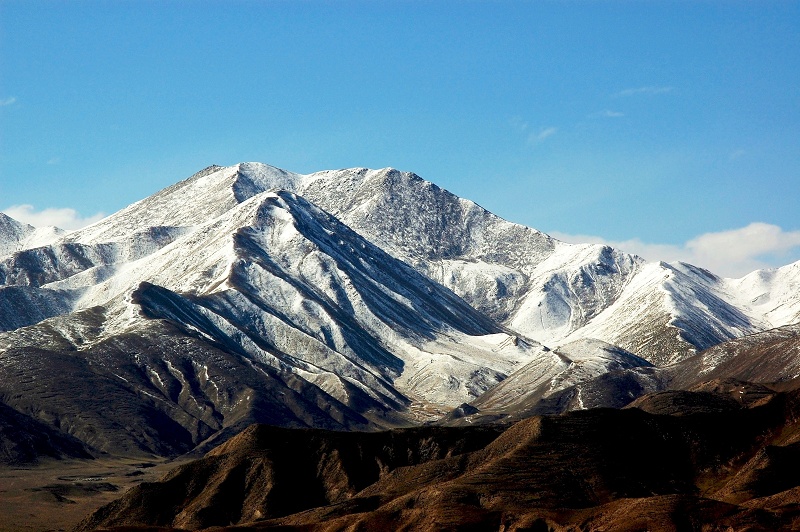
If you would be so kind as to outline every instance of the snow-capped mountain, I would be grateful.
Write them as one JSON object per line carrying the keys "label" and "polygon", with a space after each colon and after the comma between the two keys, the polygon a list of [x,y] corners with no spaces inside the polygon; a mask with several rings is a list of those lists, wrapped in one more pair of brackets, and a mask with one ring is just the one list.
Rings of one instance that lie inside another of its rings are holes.
{"label": "snow-capped mountain", "polygon": [[753,382],[777,382],[788,381],[800,378],[800,323],[771,329],[716,345],[680,363],[664,369],[672,386],[683,388],[705,381],[728,379]]}
{"label": "snow-capped mountain", "polygon": [[747,313],[758,317],[769,327],[779,327],[800,322],[800,261],[779,268],[755,271],[739,279],[727,279],[722,282],[723,289],[735,303],[739,305]]}
{"label": "snow-capped mountain", "polygon": [[[731,281],[685,263],[652,263],[606,246],[566,244],[535,230],[507,221],[412,174],[391,169],[349,169],[300,175],[255,162],[225,167],[212,166],[90,226],[49,240],[7,216],[0,222],[0,331],[0,389],[0,400],[24,414],[69,428],[92,447],[174,452],[229,433],[244,423],[266,419],[276,424],[352,429],[433,420],[464,402],[497,412],[542,400],[567,401],[581,409],[581,392],[608,375],[623,375],[647,390],[652,367],[678,362],[720,342],[799,321],[800,266],[796,264]],[[119,411],[134,420],[126,438],[112,443],[90,440],[91,419],[103,417],[88,396],[50,393],[68,374],[128,407]],[[163,440],[175,425],[186,432],[176,441]],[[586,393],[586,405],[602,404],[602,393]],[[162,433],[147,428],[154,417],[161,420]],[[48,375],[48,360],[63,371],[58,376]]]}
{"label": "snow-capped mountain", "polygon": [[66,233],[65,231],[52,226],[37,228],[30,225],[17,221],[0,211],[0,259],[21,250],[47,245],[55,241]]}
{"label": "snow-capped mountain", "polygon": [[[460,198],[411,173],[388,169],[379,170],[355,169],[321,172],[304,176],[286,173],[265,165],[252,163],[238,165],[238,172],[263,188],[268,186],[277,171],[275,186],[286,187],[315,203],[391,254],[455,292],[475,308],[513,330],[551,347],[582,338],[597,338],[623,347],[657,364],[673,362],[725,340],[791,322],[769,321],[763,317],[769,308],[742,308],[743,297],[730,282],[699,268],[683,264],[647,264],[643,259],[606,246],[565,244],[533,229],[503,220],[473,202]],[[774,282],[763,291],[794,301],[798,299],[788,283]]]}
{"label": "snow-capped mountain", "polygon": [[[9,278],[5,284],[45,285],[90,264],[94,276],[110,275],[95,266],[121,265],[149,254],[243,200],[269,190],[286,190],[298,194],[331,214],[382,249],[455,292],[476,309],[518,333],[548,345],[557,345],[581,338],[598,338],[625,348],[656,363],[674,362],[719,342],[796,320],[800,307],[792,287],[798,269],[784,268],[789,274],[755,273],[740,280],[724,280],[690,265],[646,264],[642,259],[605,246],[565,244],[535,230],[503,220],[470,201],[461,199],[413,174],[389,169],[380,170],[354,169],[299,175],[258,163],[244,163],[230,167],[210,167],[188,179],[135,204],[86,229],[69,234],[52,251],[54,259],[22,257],[40,263],[33,269],[38,279]],[[17,277],[32,276],[31,268],[17,268]],[[0,267],[0,278],[9,277],[8,267]],[[64,273],[52,273],[54,261]],[[746,303],[760,297],[761,305]]]}
{"label": "snow-capped mountain", "polygon": [[[526,406],[533,406],[542,400],[555,395],[559,392],[613,371],[652,366],[649,362],[613,345],[595,339],[583,339],[574,341],[535,359],[471,403],[483,413],[507,413]],[[576,409],[585,408],[578,395]]]}
{"label": "snow-capped mountain", "polygon": [[[235,409],[225,397],[242,395],[240,391],[208,393],[210,384],[218,388],[235,377],[208,363],[204,354],[210,347],[243,358],[267,379],[289,374],[346,411],[335,416],[382,424],[431,418],[479,395],[545,350],[534,341],[521,341],[448,290],[372,244],[331,215],[294,194],[225,170],[200,175],[136,204],[84,230],[72,233],[53,245],[17,252],[0,265],[6,285],[2,289],[7,328],[15,330],[0,336],[0,355],[9,371],[29,374],[29,354],[34,349],[38,358],[60,357],[65,350],[92,361],[100,346],[115,345],[115,355],[81,373],[83,382],[113,381],[117,390],[121,385],[149,405],[174,420],[190,410],[181,392],[173,396],[167,383],[176,380],[197,404],[206,405],[192,416],[213,427],[207,416],[230,418]],[[171,334],[207,344],[208,348],[193,347],[203,371],[172,370],[187,365],[185,359],[154,362],[151,348],[141,350],[139,343],[156,344],[154,319],[178,326]],[[20,408],[38,394],[37,407],[59,412],[59,425],[77,423],[74,411],[40,390],[29,390],[24,400],[12,391],[19,385],[11,378],[0,381],[0,394]],[[13,318],[40,322],[35,312],[13,312],[27,293],[39,299],[30,306],[58,317],[25,328],[14,327]],[[150,437],[124,445],[150,449]],[[186,201],[196,193],[204,199],[199,208]],[[208,431],[198,429],[191,437],[198,444]],[[145,221],[162,225],[140,226]]]}

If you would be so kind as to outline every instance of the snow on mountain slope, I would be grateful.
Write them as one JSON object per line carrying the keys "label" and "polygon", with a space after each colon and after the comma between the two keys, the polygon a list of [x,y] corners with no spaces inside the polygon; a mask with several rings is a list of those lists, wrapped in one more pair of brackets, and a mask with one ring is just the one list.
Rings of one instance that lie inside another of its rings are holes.
{"label": "snow on mountain slope", "polygon": [[55,241],[67,232],[55,227],[48,227],[36,228],[18,221],[0,212],[0,259],[21,250],[33,248],[47,245]]}
{"label": "snow on mountain slope", "polygon": [[[43,249],[23,249],[21,254],[5,258],[0,264],[0,284],[37,286],[69,278],[84,271],[98,283],[126,265],[156,252],[179,238],[192,232],[199,226],[222,215],[243,201],[267,190],[297,188],[296,183],[302,177],[267,165],[243,163],[232,167],[211,166],[176,184],[131,205],[85,228],[65,234]],[[85,278],[71,284],[83,286],[88,283]],[[248,169],[246,174],[239,169]]]}
{"label": "snow on mountain slope", "polygon": [[571,342],[534,360],[511,375],[505,380],[471,403],[484,414],[500,413],[508,414],[523,406],[530,406],[561,391],[598,377],[609,372],[641,367],[652,367],[650,363],[620,348],[595,339],[584,339]]}
{"label": "snow on mountain slope", "polygon": [[11,254],[20,248],[20,243],[30,234],[34,231],[33,227],[19,222],[8,216],[0,212],[0,258]]}
{"label": "snow on mountain slope", "polygon": [[[637,335],[654,350],[667,351],[659,360],[674,360],[721,340],[758,329],[764,321],[756,308],[744,311],[752,327],[744,323],[730,288],[709,287],[700,272],[681,272],[711,301],[700,314],[701,322],[710,316],[711,327],[693,322],[698,313],[681,302],[687,299],[668,285],[664,271],[659,282],[666,283],[662,288],[654,285],[640,258],[601,246],[564,244],[532,229],[507,222],[469,201],[461,199],[413,174],[391,170],[350,169],[299,175],[258,163],[243,163],[230,167],[210,167],[83,230],[69,235],[54,254],[62,275],[45,259],[34,279],[7,280],[6,284],[42,284],[74,275],[81,268],[92,271],[86,274],[101,279],[126,263],[153,252],[200,224],[255,194],[274,189],[292,190],[327,210],[386,251],[457,293],[478,310],[527,336],[552,345],[580,337],[593,336],[637,350],[630,337]],[[644,307],[649,311],[636,317],[645,325],[640,332],[631,320],[607,310],[629,286],[646,286],[651,293],[635,296],[640,313]],[[103,253],[91,253],[66,244],[103,245]],[[0,269],[0,280],[8,269],[21,271],[21,276],[30,276],[29,269],[14,266]],[[644,273],[646,277],[632,284],[632,279]],[[791,290],[782,298],[795,300]],[[646,304],[661,298],[661,304]],[[577,332],[592,321],[590,328]]]}
{"label": "snow on mountain slope", "polygon": [[592,245],[574,245],[559,243],[554,253],[536,266],[530,277],[530,290],[521,301],[510,322],[512,328],[551,345],[560,343],[573,332],[582,328],[601,312],[618,299],[625,289],[637,276],[644,264],[643,260],[606,246]]}
{"label": "snow on mountain slope", "polygon": [[716,345],[680,363],[664,368],[664,372],[669,376],[671,386],[684,389],[703,382],[713,380],[736,379],[742,381],[767,383],[785,381],[800,378],[800,322],[752,334]]}
{"label": "snow on mountain slope", "polygon": [[45,227],[38,227],[21,243],[20,250],[30,249],[49,245],[55,242],[67,234],[68,232],[57,227],[51,226],[47,226]]}
{"label": "snow on mountain slope", "polygon": [[295,191],[306,176],[289,172],[262,163],[241,163],[233,166],[225,167],[212,165],[179,182],[133,204],[85,228],[70,233],[62,240],[86,245],[129,240],[129,235],[151,228],[181,229],[177,233],[183,233],[222,215],[235,206],[260,193],[271,190]]}
{"label": "snow on mountain slope", "polygon": [[[446,407],[474,398],[536,355],[542,349],[527,343],[522,346],[499,346],[509,335],[448,290],[385,253],[319,208],[288,192],[264,192],[236,204],[217,217],[196,226],[162,246],[140,244],[147,252],[127,256],[133,260],[115,262],[124,243],[136,238],[100,245],[66,243],[52,248],[80,250],[92,267],[67,269],[65,256],[53,261],[52,280],[40,275],[36,280],[41,289],[75,294],[74,311],[109,304],[113,315],[100,338],[122,334],[139,313],[184,324],[200,334],[275,369],[293,371],[346,404],[353,386],[390,408],[398,408],[407,400]],[[116,226],[107,222],[103,234],[109,236]]]}
{"label": "snow on mountain slope", "polygon": [[[770,310],[762,306],[742,307],[737,287],[714,277],[710,282],[703,270],[676,265],[653,272],[642,259],[601,245],[567,245],[535,230],[509,222],[410,173],[390,169],[374,170],[358,168],[299,175],[258,163],[243,163],[230,167],[211,167],[67,238],[70,243],[115,245],[93,265],[119,264],[148,254],[206,220],[263,191],[281,189],[295,192],[329,212],[387,252],[454,291],[476,309],[521,334],[552,346],[578,338],[594,337],[625,347],[663,364],[674,361],[721,341],[765,328],[765,324],[780,325],[788,321],[769,321],[762,314]],[[788,300],[776,316],[788,320],[785,309],[798,299],[784,284],[772,283],[773,298]],[[160,235],[157,245],[142,245],[150,239],[132,233],[143,224]],[[109,269],[95,270],[91,275],[108,274]],[[702,303],[695,309],[693,297]]]}
{"label": "snow on mountain slope", "polygon": [[[12,273],[11,279],[7,279],[7,271],[0,264],[0,331],[11,330],[38,322],[47,318],[68,312],[72,309],[72,296],[62,291],[40,290],[26,286],[5,286],[5,284],[27,284],[25,283],[16,283]],[[50,244],[66,233],[62,230],[54,227],[36,228],[18,221],[0,212],[0,261],[22,251]],[[30,274],[23,265],[20,269]]]}
{"label": "snow on mountain slope", "polygon": [[247,164],[225,168],[212,166],[197,173],[191,177],[127,207],[83,229],[67,233],[53,229],[37,230],[14,221],[7,217],[0,219],[0,245],[12,250],[4,256],[0,252],[0,285],[17,285],[38,286],[66,279],[85,272],[82,278],[70,284],[81,287],[104,280],[126,265],[154,253],[208,221],[216,218],[255,194],[284,185],[288,188],[297,188],[291,183],[300,177],[266,165],[258,165],[246,175],[238,171]]}
{"label": "snow on mountain slope", "polygon": [[[585,270],[594,268],[602,246],[574,246],[560,242],[536,230],[506,221],[468,200],[460,198],[413,174],[390,169],[377,170],[353,169],[312,174],[303,184],[301,194],[330,212],[393,255],[410,264],[426,275],[450,288],[479,310],[493,318],[517,329],[520,333],[543,340],[565,335],[559,332],[581,326],[583,318],[596,312],[595,305],[612,299],[641,260],[617,252],[614,258],[620,264],[603,263],[612,282],[591,282],[596,298],[591,301],[553,295],[532,301],[545,285],[583,284],[578,279]],[[532,306],[543,300],[552,307],[545,327],[524,309],[526,301]],[[552,266],[547,260],[560,260],[561,268]],[[602,275],[599,267],[593,272]]]}
{"label": "snow on mountain slope", "polygon": [[763,319],[772,327],[777,327],[800,322],[800,261],[779,268],[755,271],[739,279],[725,279],[724,284],[737,304],[748,312]]}
{"label": "snow on mountain slope", "polygon": [[[391,254],[407,262],[426,275],[452,289],[475,308],[520,333],[550,346],[580,338],[596,338],[625,347],[657,363],[671,363],[716,343],[766,328],[768,322],[758,309],[741,308],[740,297],[725,286],[722,279],[691,265],[648,265],[642,259],[608,247],[596,245],[572,245],[560,242],[535,230],[507,222],[467,200],[461,199],[413,174],[389,169],[377,170],[353,169],[313,173],[297,182],[301,194],[326,209]],[[784,283],[772,283],[773,298],[800,301],[796,291]]]}
{"label": "snow on mountain slope", "polygon": [[[299,175],[255,162],[227,167],[210,167],[84,229],[36,245],[30,228],[9,220],[0,235],[8,254],[0,257],[0,332],[0,375],[0,395],[10,406],[109,452],[179,453],[224,438],[251,422],[361,430],[438,419],[461,403],[476,404],[484,416],[518,416],[596,406],[622,406],[628,398],[664,387],[663,371],[646,363],[669,364],[716,343],[799,318],[798,265],[727,281],[691,265],[653,263],[605,246],[565,244],[533,229],[513,224],[410,173],[393,170],[348,169]],[[109,418],[96,398],[121,406]],[[560,347],[552,351],[537,342]]]}
{"label": "snow on mountain slope", "polygon": [[649,263],[634,277],[617,300],[583,327],[570,335],[567,340],[582,338],[599,338],[624,348],[658,365],[676,362],[717,343],[762,329],[764,325],[723,299],[719,289],[720,279],[706,271],[683,263]]}
{"label": "snow on mountain slope", "polygon": [[413,174],[390,169],[376,170],[350,169],[313,174],[301,180],[299,193],[326,209],[391,254],[412,265],[422,273],[448,287],[480,311],[521,333],[544,343],[558,342],[577,329],[615,300],[643,263],[641,259],[604,246],[565,244],[533,229],[505,221],[471,201],[460,198]]}
{"label": "snow on mountain slope", "polygon": [[[87,227],[69,234],[63,241],[84,244],[109,243],[127,239],[130,235],[149,228],[181,228],[185,231],[223,214],[238,204],[256,194],[275,188],[290,190],[295,188],[294,182],[299,176],[265,165],[257,165],[252,168],[243,164],[230,167],[211,166],[182,181],[133,204]],[[240,168],[251,169],[247,174],[240,172]]]}

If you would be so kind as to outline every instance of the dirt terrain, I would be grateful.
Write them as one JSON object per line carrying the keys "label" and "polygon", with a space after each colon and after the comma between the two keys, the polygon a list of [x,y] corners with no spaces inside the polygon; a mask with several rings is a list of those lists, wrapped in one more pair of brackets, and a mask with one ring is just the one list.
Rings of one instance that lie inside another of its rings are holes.
{"label": "dirt terrain", "polygon": [[629,409],[594,409],[553,416],[536,416],[507,427],[423,427],[370,434],[288,429],[254,425],[198,460],[174,469],[159,482],[139,485],[112,503],[102,507],[78,526],[79,531],[143,526],[195,530],[217,527],[287,530],[727,530],[793,530],[800,526],[800,391],[780,392],[738,381],[714,381],[696,391],[664,392],[645,396]]}
{"label": "dirt terrain", "polygon": [[21,467],[7,466],[0,467],[0,531],[52,531],[71,530],[82,519],[98,508],[121,496],[129,488],[144,482],[154,482],[182,461],[177,461],[130,459],[119,458],[91,460],[45,461],[39,464]]}

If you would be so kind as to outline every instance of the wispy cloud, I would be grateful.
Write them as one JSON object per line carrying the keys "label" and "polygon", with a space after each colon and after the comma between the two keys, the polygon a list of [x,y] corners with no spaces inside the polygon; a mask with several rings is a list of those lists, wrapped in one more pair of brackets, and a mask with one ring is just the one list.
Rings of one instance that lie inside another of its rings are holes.
{"label": "wispy cloud", "polygon": [[705,233],[694,238],[681,245],[647,243],[637,238],[623,241],[613,241],[590,235],[573,235],[555,232],[549,233],[554,237],[569,243],[593,243],[606,244],[643,257],[648,260],[681,261],[703,267],[721,276],[737,278],[758,269],[780,266],[790,254],[800,250],[800,231],[785,231],[779,226],[758,222],[754,222],[744,227],[726,231]]}
{"label": "wispy cloud", "polygon": [[733,161],[739,159],[747,154],[746,150],[742,149],[738,149],[732,152],[731,152],[729,156],[729,160]]}
{"label": "wispy cloud", "polygon": [[532,132],[528,137],[528,142],[531,144],[537,144],[542,142],[551,137],[557,133],[558,129],[551,126],[542,128],[537,132]]}
{"label": "wispy cloud", "polygon": [[589,118],[618,118],[626,116],[623,112],[615,111],[606,109],[601,111],[596,112],[589,115]]}
{"label": "wispy cloud", "polygon": [[630,88],[617,92],[614,96],[621,97],[627,97],[641,95],[655,95],[668,93],[673,91],[673,87],[669,86],[644,86],[640,87]]}
{"label": "wispy cloud", "polygon": [[508,122],[511,127],[512,128],[520,132],[524,132],[528,130],[529,125],[527,121],[525,121],[522,117],[518,116],[513,116]]}
{"label": "wispy cloud", "polygon": [[6,214],[12,218],[21,222],[37,227],[55,226],[67,230],[72,230],[79,229],[97,221],[105,217],[105,213],[97,213],[88,217],[81,216],[76,210],[69,208],[48,208],[38,211],[31,205],[27,204],[21,205],[14,205],[2,210]]}
{"label": "wispy cloud", "polygon": [[540,143],[557,133],[558,128],[551,126],[543,126],[537,129],[531,128],[529,122],[518,116],[515,116],[508,120],[509,126],[519,133],[526,135],[528,144],[532,146]]}
{"label": "wispy cloud", "polygon": [[53,157],[47,161],[47,165],[56,165],[60,164],[61,160],[59,157]]}
{"label": "wispy cloud", "polygon": [[16,97],[7,97],[9,98],[0,99],[0,106],[6,106],[13,105],[17,101]]}

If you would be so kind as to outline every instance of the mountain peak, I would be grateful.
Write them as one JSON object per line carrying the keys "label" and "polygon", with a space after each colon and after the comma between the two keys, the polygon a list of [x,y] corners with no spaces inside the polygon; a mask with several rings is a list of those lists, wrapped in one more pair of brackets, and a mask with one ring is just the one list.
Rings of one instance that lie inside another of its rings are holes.
{"label": "mountain peak", "polygon": [[246,162],[235,165],[236,170],[236,178],[232,186],[235,197],[240,202],[259,193],[269,190],[279,189],[296,192],[301,184],[303,176],[277,168],[273,166],[261,163]]}
{"label": "mountain peak", "polygon": [[36,229],[29,225],[20,222],[1,212],[0,213],[0,257],[12,254],[14,252],[19,250],[23,241]]}
{"label": "mountain peak", "polygon": [[51,244],[67,232],[54,226],[37,227],[21,222],[1,212],[0,213],[0,258],[7,256],[19,251]]}
{"label": "mountain peak", "polygon": [[[387,425],[433,419],[496,388],[473,407],[501,409],[523,397],[533,409],[541,398],[562,405],[590,405],[587,382],[613,370],[638,379],[639,372],[677,361],[718,342],[795,320],[800,316],[800,268],[786,268],[732,282],[685,263],[653,263],[602,244],[566,244],[536,230],[510,222],[408,171],[356,168],[299,174],[254,161],[228,166],[213,165],[51,245],[18,251],[20,238],[32,230],[3,216],[0,223],[16,251],[0,260],[0,330],[0,343],[18,351],[18,367],[27,368],[32,360],[83,360],[61,351],[105,357],[105,347],[115,344],[114,371],[91,379],[111,391],[129,381],[134,404],[152,394],[164,403],[146,403],[178,419],[204,419],[210,424],[195,435],[205,437],[234,426],[233,417],[317,426]],[[295,408],[314,415],[268,417],[282,397],[250,394],[226,368],[244,366],[252,378],[245,386],[266,393],[288,393],[288,387],[304,397]],[[6,390],[19,379],[0,382],[0,396],[25,397]],[[34,349],[52,349],[48,354],[33,356]]]}

